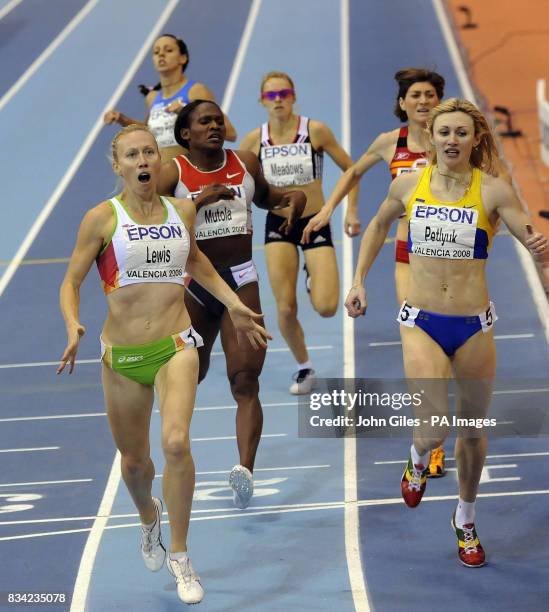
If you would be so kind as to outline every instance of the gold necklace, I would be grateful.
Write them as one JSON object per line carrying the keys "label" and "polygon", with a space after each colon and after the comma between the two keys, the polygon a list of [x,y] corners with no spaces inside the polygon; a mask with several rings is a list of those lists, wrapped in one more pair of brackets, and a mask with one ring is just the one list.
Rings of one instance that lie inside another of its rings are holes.
{"label": "gold necklace", "polygon": [[443,177],[450,178],[454,180],[458,183],[465,185],[469,185],[471,178],[469,175],[465,181],[462,177],[458,177],[451,175],[446,174],[442,173],[437,167],[436,171],[438,175]]}

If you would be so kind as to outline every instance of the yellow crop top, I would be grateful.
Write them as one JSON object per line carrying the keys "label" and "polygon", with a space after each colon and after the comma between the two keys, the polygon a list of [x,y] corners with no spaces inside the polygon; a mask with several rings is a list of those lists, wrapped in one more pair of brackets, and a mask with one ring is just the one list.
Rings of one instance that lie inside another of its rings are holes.
{"label": "yellow crop top", "polygon": [[437,199],[432,193],[430,187],[433,166],[428,166],[421,174],[416,189],[406,205],[406,216],[408,223],[408,252],[414,255],[450,259],[486,259],[490,250],[494,232],[483,205],[481,194],[482,171],[476,168],[473,169],[470,185],[463,197],[455,202],[447,202]]}

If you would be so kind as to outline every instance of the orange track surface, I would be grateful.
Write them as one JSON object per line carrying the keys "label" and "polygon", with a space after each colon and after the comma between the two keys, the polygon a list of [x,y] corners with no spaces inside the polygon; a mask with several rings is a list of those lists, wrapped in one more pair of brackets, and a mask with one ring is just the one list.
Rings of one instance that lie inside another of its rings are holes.
{"label": "orange track surface", "polygon": [[[540,209],[549,210],[549,168],[543,164],[540,154],[540,140],[536,96],[536,80],[544,77],[549,83],[549,0],[448,0],[448,5],[463,47],[467,51],[469,73],[475,87],[483,96],[491,110],[495,105],[506,106],[512,113],[513,129],[521,129],[523,137],[501,139],[505,155],[520,191],[532,214],[534,223],[540,231],[549,237],[549,221],[537,216]],[[473,29],[462,29],[467,17],[457,7],[466,5],[471,11],[471,20],[478,25]],[[504,131],[504,126],[500,124],[497,131]],[[494,113],[496,119],[502,116]]]}

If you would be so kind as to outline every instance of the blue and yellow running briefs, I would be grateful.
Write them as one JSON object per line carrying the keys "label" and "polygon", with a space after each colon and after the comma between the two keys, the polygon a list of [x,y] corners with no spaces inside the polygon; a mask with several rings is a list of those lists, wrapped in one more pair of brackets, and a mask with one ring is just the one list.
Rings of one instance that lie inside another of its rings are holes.
{"label": "blue and yellow running briefs", "polygon": [[150,343],[138,345],[111,346],[106,345],[101,338],[101,358],[103,363],[118,373],[138,383],[149,386],[153,386],[157,372],[166,363],[180,350],[191,348],[197,348],[203,346],[203,339],[191,326],[183,331]]}
{"label": "blue and yellow running briefs", "polygon": [[396,320],[401,325],[409,327],[419,327],[433,339],[442,349],[448,357],[452,357],[459,348],[464,345],[467,340],[481,330],[485,333],[491,331],[497,318],[494,305],[491,301],[486,311],[479,314],[470,316],[448,315],[422,310],[413,306],[404,301],[402,305]]}

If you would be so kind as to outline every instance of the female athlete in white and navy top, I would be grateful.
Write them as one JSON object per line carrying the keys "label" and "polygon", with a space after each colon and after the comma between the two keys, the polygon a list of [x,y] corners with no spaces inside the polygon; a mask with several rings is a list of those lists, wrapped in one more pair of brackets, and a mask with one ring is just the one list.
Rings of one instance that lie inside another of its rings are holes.
{"label": "female athlete in white and navy top", "polygon": [[191,201],[162,198],[157,195],[157,183],[161,165],[159,150],[153,136],[146,127],[132,125],[121,130],[112,143],[113,169],[123,180],[123,190],[120,195],[91,209],[84,218],[61,290],[61,309],[66,323],[68,340],[58,373],[68,366],[73,371],[80,338],[86,332],[79,318],[80,287],[95,258],[107,297],[108,312],[102,333],[102,376],[107,412],[114,440],[121,454],[122,476],[136,505],[143,525],[140,531],[142,554],[146,567],[152,571],[161,570],[166,554],[161,538],[162,501],[150,495],[155,471],[150,457],[149,428],[155,387],[160,404],[162,445],[166,461],[162,482],[171,532],[171,545],[168,568],[175,575],[179,597],[186,603],[196,603],[202,599],[203,590],[187,556],[187,536],[194,485],[194,465],[190,451],[189,430],[198,379],[198,347],[203,341],[194,330],[184,300],[183,274],[186,269],[226,305],[243,343],[265,346],[268,335],[253,319],[258,318],[221,279],[209,261],[198,249],[194,237],[195,208]]}
{"label": "female athlete in white and navy top", "polygon": [[[238,294],[242,301],[255,310],[260,310],[259,292],[255,267],[252,260],[252,236],[251,201],[265,209],[284,208],[290,212],[280,232],[291,231],[296,219],[300,217],[305,207],[306,198],[303,192],[298,190],[289,191],[271,186],[264,179],[257,157],[246,151],[230,151],[223,148],[225,132],[223,113],[216,103],[205,101],[193,101],[181,111],[176,122],[175,138],[190,151],[187,156],[179,156],[163,167],[163,177],[159,188],[162,193],[190,196],[194,199],[197,210],[195,234],[199,248],[207,255],[219,273]],[[194,326],[204,339],[204,347],[199,350],[200,364],[200,381],[206,375],[209,365],[210,353],[215,339],[220,331],[232,394],[237,403],[236,426],[240,463],[234,467],[230,475],[235,504],[240,508],[247,507],[253,492],[252,472],[262,428],[262,410],[258,395],[259,387],[258,379],[264,362],[265,351],[261,348],[255,352],[245,345],[237,344],[228,310],[194,277],[189,284],[185,300]]]}
{"label": "female athlete in white and navy top", "polygon": [[[338,308],[339,284],[337,264],[330,228],[327,223],[311,236],[307,243],[302,242],[303,230],[323,206],[322,177],[323,156],[325,151],[343,171],[352,166],[352,160],[339,144],[331,131],[324,123],[294,114],[293,107],[296,99],[293,81],[285,72],[271,72],[263,77],[260,89],[262,103],[268,113],[268,121],[247,135],[241,143],[241,148],[249,150],[259,157],[266,181],[284,189],[301,188],[307,195],[307,207],[302,218],[290,234],[284,235],[278,229],[285,216],[285,211],[268,212],[265,230],[265,253],[271,286],[276,300],[279,327],[296,361],[295,381],[290,387],[291,394],[309,393],[315,384],[315,374],[309,356],[302,327],[297,317],[297,304],[296,287],[299,268],[299,246],[304,254],[307,286],[313,307],[323,317],[332,317]],[[356,212],[357,190],[352,191],[344,225],[349,236],[358,233]]]}
{"label": "female athlete in white and navy top", "polygon": [[[133,119],[116,110],[110,110],[105,113],[104,122],[111,123],[116,122],[123,126],[134,124],[148,125],[156,139],[161,152],[163,161],[168,161],[184,151],[174,139],[174,127],[177,114],[183,107],[191,101],[197,99],[215,100],[214,96],[210,89],[202,83],[187,78],[185,73],[189,62],[189,51],[184,41],[170,34],[163,34],[154,42],[152,59],[155,67],[160,76],[160,81],[152,90],[142,85],[140,89],[146,97],[147,115],[144,121]],[[227,140],[235,141],[237,136],[234,128],[226,116],[225,121],[227,128]]]}

